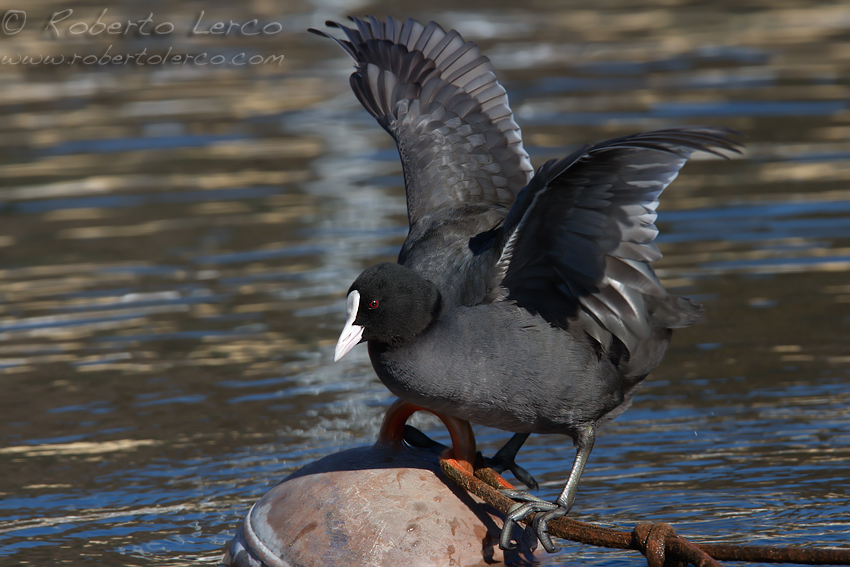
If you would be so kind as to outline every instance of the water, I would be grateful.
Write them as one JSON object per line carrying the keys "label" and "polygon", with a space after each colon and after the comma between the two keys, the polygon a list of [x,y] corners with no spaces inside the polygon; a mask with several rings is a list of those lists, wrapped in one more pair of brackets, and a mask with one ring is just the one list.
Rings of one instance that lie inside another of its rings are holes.
{"label": "water", "polygon": [[[394,257],[407,231],[401,172],[391,141],[359,106],[347,86],[350,64],[334,46],[302,31],[348,14],[387,13],[441,21],[479,42],[495,63],[536,165],[589,141],[670,125],[706,124],[730,126],[746,134],[747,154],[736,160],[694,159],[662,198],[659,272],[668,288],[705,303],[707,321],[677,334],[666,360],[647,382],[632,408],[600,434],[578,496],[576,516],[628,528],[643,520],[666,521],[696,541],[847,546],[850,529],[850,349],[850,57],[850,11],[841,2],[731,3],[538,3],[518,9],[515,3],[430,3],[427,12],[395,3],[227,3],[86,4],[57,25],[60,37],[38,31],[61,6],[34,0],[26,3],[27,28],[0,41],[0,55],[125,52],[218,54],[232,62],[219,65],[0,65],[0,392],[0,565],[75,563],[81,558],[107,565],[213,565],[249,506],[279,479],[302,465],[334,451],[371,443],[390,397],[374,375],[362,346],[334,365],[332,348],[344,319],[344,293],[361,268]],[[558,494],[574,452],[568,438],[535,435],[521,454],[521,463],[540,479],[544,498]],[[72,35],[71,23],[93,25],[105,7],[105,22],[144,19],[173,23],[175,32],[160,37]],[[635,554],[567,544],[561,554],[541,558],[541,564],[639,565]],[[202,31],[217,21],[280,23],[280,33],[254,36],[188,35],[203,9]],[[508,436],[481,427],[478,441],[491,452]],[[238,54],[286,57],[263,65],[234,65]],[[419,419],[435,436],[445,438],[433,421]]]}

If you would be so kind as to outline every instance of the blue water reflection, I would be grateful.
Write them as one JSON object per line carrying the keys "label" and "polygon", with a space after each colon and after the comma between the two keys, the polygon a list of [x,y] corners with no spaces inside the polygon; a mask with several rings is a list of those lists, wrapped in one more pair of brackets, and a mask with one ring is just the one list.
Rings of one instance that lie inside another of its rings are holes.
{"label": "blue water reflection", "polygon": [[[0,178],[0,564],[56,564],[91,560],[101,564],[213,565],[249,506],[283,476],[333,451],[372,443],[391,397],[375,376],[363,346],[332,364],[348,286],[366,265],[395,258],[408,229],[402,177],[396,147],[348,91],[349,61],[302,30],[337,16],[334,7],[224,3],[227,19],[286,16],[288,31],[267,42],[232,36],[216,48],[251,53],[285,52],[285,68],[2,68]],[[666,521],[694,540],[762,544],[846,546],[850,525],[846,471],[850,462],[850,354],[850,213],[848,41],[839,28],[844,7],[798,3],[741,8],[739,4],[580,7],[540,6],[531,11],[498,2],[467,12],[439,3],[411,15],[457,26],[482,43],[508,92],[534,165],[564,155],[589,142],[651,128],[708,123],[741,130],[749,149],[729,161],[697,156],[664,195],[659,210],[660,277],[669,288],[704,303],[706,321],[675,333],[666,361],[647,380],[629,411],[602,430],[580,489],[574,516],[627,529],[640,521]],[[574,450],[564,436],[532,436],[519,461],[541,481],[541,497],[556,497]],[[567,544],[563,553],[540,558],[540,565],[636,565],[636,554]],[[48,50],[94,46],[86,37],[72,43],[21,36],[6,43]],[[508,438],[508,432],[475,428],[481,450],[490,454]],[[449,437],[434,420],[416,415],[415,422],[441,442]],[[168,16],[191,21],[193,6],[172,1]],[[53,4],[30,0],[26,9],[48,13]],[[147,39],[134,36],[125,46],[147,46]],[[383,9],[359,4],[356,13]]]}

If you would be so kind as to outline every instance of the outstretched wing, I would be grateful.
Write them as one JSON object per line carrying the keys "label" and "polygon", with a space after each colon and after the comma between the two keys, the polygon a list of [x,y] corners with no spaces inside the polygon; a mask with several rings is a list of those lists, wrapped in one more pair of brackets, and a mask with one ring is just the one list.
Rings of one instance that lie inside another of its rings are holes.
{"label": "outstretched wing", "polygon": [[472,42],[467,42],[454,30],[446,32],[434,21],[425,26],[411,19],[401,22],[390,17],[383,23],[370,15],[367,21],[351,17],[357,29],[348,28],[334,22],[327,22],[327,26],[341,28],[348,40],[341,40],[314,29],[308,31],[334,40],[354,59],[356,70],[351,77],[351,85],[359,101],[395,139],[403,165],[410,225],[440,209],[459,209],[468,205],[489,204],[509,209],[534,170],[522,145],[520,129],[513,119],[505,89],[497,82],[491,63]]}
{"label": "outstretched wing", "polygon": [[565,325],[568,318],[580,317],[589,333],[604,345],[613,333],[632,353],[636,344],[651,334],[653,327],[676,327],[694,323],[695,308],[684,300],[667,294],[649,264],[662,256],[653,242],[658,232],[654,224],[659,195],[674,179],[691,154],[698,150],[724,155],[717,150],[737,151],[737,145],[727,137],[734,131],[714,128],[684,128],[655,131],[606,141],[582,149],[559,161],[552,160],[541,167],[521,194],[505,220],[501,237],[501,256],[494,269],[489,286],[488,300],[512,299],[542,315],[555,324]]}

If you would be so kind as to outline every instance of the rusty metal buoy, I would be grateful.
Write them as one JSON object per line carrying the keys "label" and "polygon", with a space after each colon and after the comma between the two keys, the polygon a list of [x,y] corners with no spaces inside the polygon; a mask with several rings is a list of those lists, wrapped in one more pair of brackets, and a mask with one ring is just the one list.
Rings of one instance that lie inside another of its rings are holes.
{"label": "rusty metal buoy", "polygon": [[[506,553],[499,549],[498,542],[504,516],[496,509],[462,489],[444,476],[437,457],[432,451],[409,447],[402,443],[403,428],[408,416],[422,408],[398,400],[388,411],[376,445],[348,450],[321,459],[291,474],[254,504],[238,529],[221,564],[232,567],[297,567],[339,565],[450,566],[485,565],[532,556],[527,546]],[[475,440],[468,422],[437,414],[450,431],[453,446],[452,455],[444,455],[458,467],[471,473],[475,455]],[[522,541],[521,532],[517,528],[516,540]]]}

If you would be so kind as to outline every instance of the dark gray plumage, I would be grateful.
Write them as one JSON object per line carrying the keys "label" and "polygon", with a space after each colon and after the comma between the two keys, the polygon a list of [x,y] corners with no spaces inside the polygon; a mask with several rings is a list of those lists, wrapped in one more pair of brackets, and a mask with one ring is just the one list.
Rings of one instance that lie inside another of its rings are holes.
{"label": "dark gray plumage", "polygon": [[501,544],[508,548],[512,523],[537,510],[534,529],[547,550],[554,550],[545,523],[569,511],[598,426],[626,409],[637,385],[660,363],[674,329],[699,322],[702,308],[665,291],[649,264],[662,256],[654,244],[657,198],[694,151],[738,151],[727,130],[703,127],[671,129],[633,135],[587,146],[561,160],[545,163],[534,176],[503,88],[496,82],[490,61],[454,31],[444,32],[436,23],[367,20],[353,19],[358,29],[341,27],[348,41],[334,39],[357,63],[350,83],[362,104],[396,140],[404,169],[410,227],[397,264],[380,264],[365,270],[349,289],[347,320],[334,357],[339,358],[359,342],[367,341],[375,372],[394,394],[427,408],[516,433],[508,452],[509,462],[529,433],[563,433],[573,438],[578,451],[565,489],[553,505],[520,491],[511,495],[527,503],[508,517]]}
{"label": "dark gray plumage", "polygon": [[[368,20],[352,19],[357,29],[350,29],[330,21],[327,25],[343,30],[348,40],[340,40],[314,29],[309,31],[336,41],[355,61],[356,72],[351,76],[351,86],[361,103],[395,139],[403,166],[410,231],[400,254],[400,261],[439,285],[448,303],[471,305],[483,298],[485,268],[468,246],[469,239],[501,222],[534,171],[522,144],[519,126],[514,122],[505,90],[497,81],[490,60],[481,54],[474,42],[465,42],[454,29],[447,33],[435,22],[424,25],[409,18],[403,23],[388,16],[385,24],[370,16]],[[459,270],[478,273],[479,278],[454,278]],[[434,257],[431,250],[442,250],[441,257]]]}

